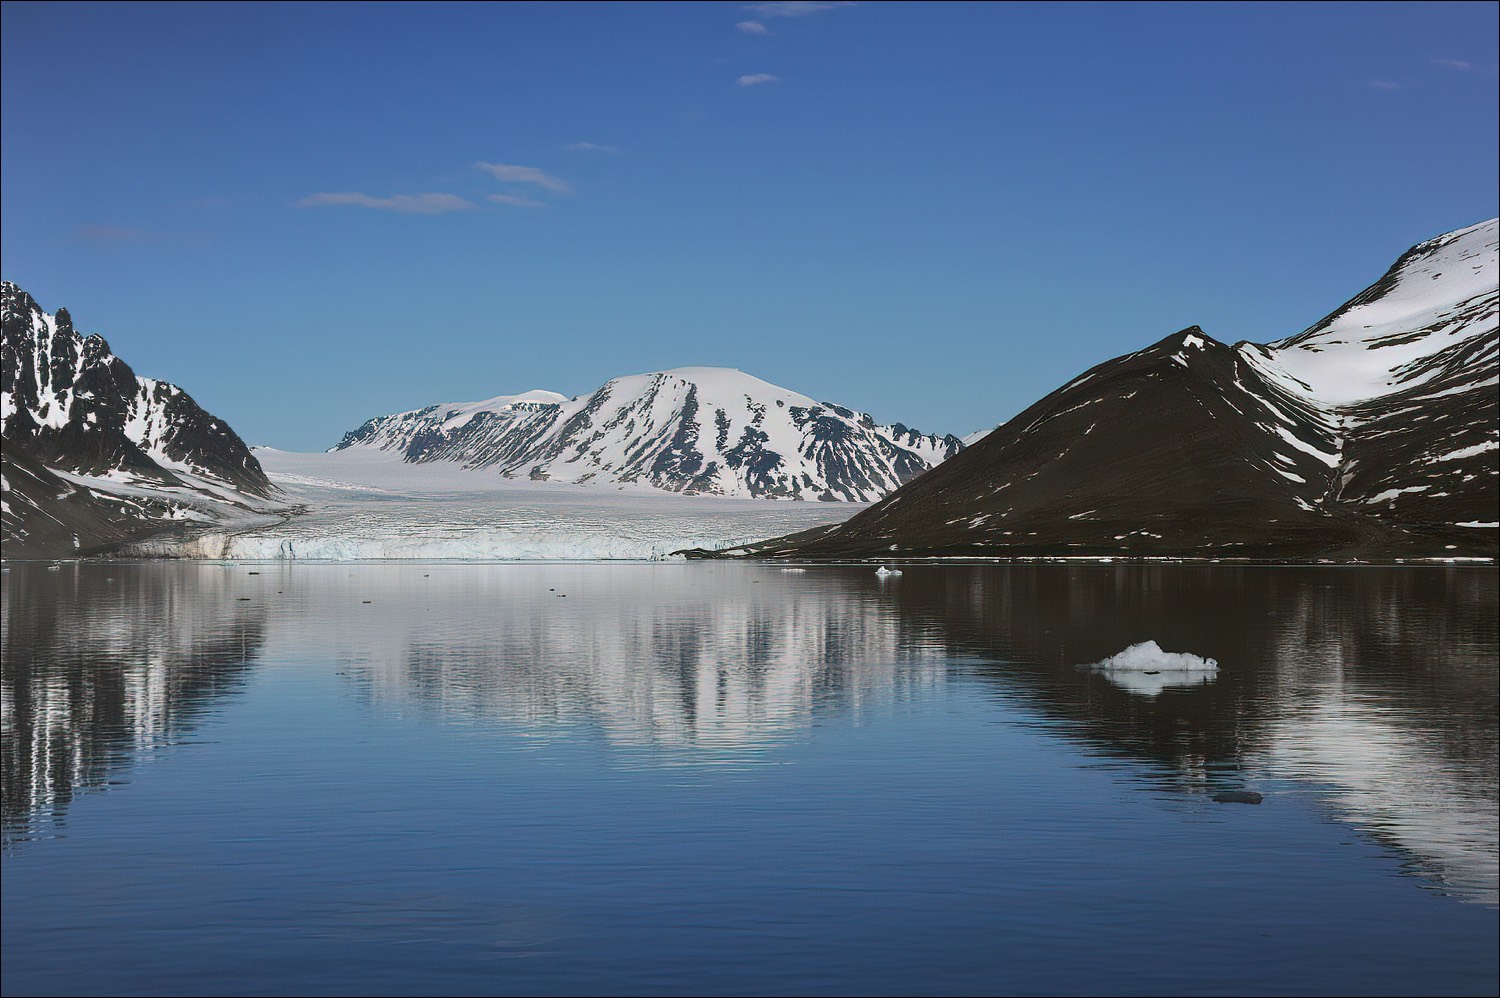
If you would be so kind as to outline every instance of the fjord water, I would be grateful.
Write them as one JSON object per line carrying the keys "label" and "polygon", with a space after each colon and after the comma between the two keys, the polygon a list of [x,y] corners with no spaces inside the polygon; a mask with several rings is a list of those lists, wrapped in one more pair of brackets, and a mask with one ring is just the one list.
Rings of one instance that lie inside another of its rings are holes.
{"label": "fjord water", "polygon": [[[12,564],[3,579],[4,987],[6,994],[1484,994],[1497,990],[1497,576],[1493,569],[1050,566],[914,566],[882,579],[870,567],[731,564],[234,564],[150,563]],[[1146,640],[1219,662],[1219,673],[1178,682],[1080,669]]]}

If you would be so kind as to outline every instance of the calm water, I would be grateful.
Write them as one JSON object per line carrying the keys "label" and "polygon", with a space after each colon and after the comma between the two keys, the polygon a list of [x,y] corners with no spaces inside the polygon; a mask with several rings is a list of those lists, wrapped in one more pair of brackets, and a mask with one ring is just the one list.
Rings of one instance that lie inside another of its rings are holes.
{"label": "calm water", "polygon": [[[1167,567],[912,567],[883,582],[868,568],[733,565],[242,565],[145,563],[10,567],[3,584],[3,981],[6,994],[1491,994],[1497,991],[1497,573],[1492,569],[1302,569]],[[1146,639],[1220,661],[1217,679],[1161,689],[1164,677],[1119,681],[1080,668]],[[1263,804],[1214,803],[1215,794],[1262,793]]]}

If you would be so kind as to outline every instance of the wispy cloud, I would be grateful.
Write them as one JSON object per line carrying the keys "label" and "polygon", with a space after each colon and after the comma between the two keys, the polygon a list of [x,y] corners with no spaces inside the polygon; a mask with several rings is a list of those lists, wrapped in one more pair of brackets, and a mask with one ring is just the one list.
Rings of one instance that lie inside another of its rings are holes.
{"label": "wispy cloud", "polygon": [[474,164],[475,168],[491,173],[496,179],[503,182],[532,184],[554,193],[563,194],[571,193],[572,187],[568,181],[548,174],[537,168],[517,165],[490,163],[481,161]]}
{"label": "wispy cloud", "polygon": [[759,17],[795,17],[811,15],[838,8],[855,6],[854,0],[788,0],[781,0],[781,2],[765,2],[745,5],[743,9],[750,11]]}
{"label": "wispy cloud", "polygon": [[1405,88],[1402,84],[1385,80],[1370,80],[1367,85],[1373,89],[1384,91],[1399,91]]}
{"label": "wispy cloud", "polygon": [[763,36],[772,34],[768,28],[763,24],[758,21],[752,20],[738,22],[736,25],[737,30],[744,33]]}
{"label": "wispy cloud", "polygon": [[126,227],[107,225],[87,225],[77,228],[77,236],[84,241],[106,243],[133,242],[146,240],[151,236],[142,230]]}
{"label": "wispy cloud", "polygon": [[381,198],[357,192],[326,192],[311,195],[295,202],[296,207],[355,206],[400,213],[433,215],[473,209],[476,205],[457,195],[438,193],[401,194]]}
{"label": "wispy cloud", "polygon": [[498,193],[485,195],[486,200],[496,203],[525,208],[538,208],[546,206],[545,202],[517,195]]}
{"label": "wispy cloud", "polygon": [[1462,72],[1471,72],[1476,69],[1472,64],[1466,61],[1453,59],[1434,59],[1432,64],[1442,67],[1451,69]]}
{"label": "wispy cloud", "polygon": [[599,153],[611,155],[620,155],[621,149],[617,146],[584,141],[569,144],[566,148],[571,151],[589,153]]}
{"label": "wispy cloud", "polygon": [[778,77],[770,74],[762,73],[742,75],[736,81],[738,86],[747,87],[778,82]]}

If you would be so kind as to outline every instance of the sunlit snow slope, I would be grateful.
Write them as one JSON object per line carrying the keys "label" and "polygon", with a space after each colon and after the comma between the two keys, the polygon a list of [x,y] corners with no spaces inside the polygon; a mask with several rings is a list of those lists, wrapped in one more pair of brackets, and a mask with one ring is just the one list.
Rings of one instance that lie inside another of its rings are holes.
{"label": "sunlit snow slope", "polygon": [[615,378],[589,395],[571,399],[541,390],[474,403],[445,404],[373,419],[347,435],[335,450],[374,448],[395,452],[412,463],[448,462],[507,478],[613,485],[639,485],[683,494],[733,497],[873,501],[956,453],[963,445],[956,437],[926,435],[900,424],[878,425],[868,415],[792,392],[736,370],[693,367]]}

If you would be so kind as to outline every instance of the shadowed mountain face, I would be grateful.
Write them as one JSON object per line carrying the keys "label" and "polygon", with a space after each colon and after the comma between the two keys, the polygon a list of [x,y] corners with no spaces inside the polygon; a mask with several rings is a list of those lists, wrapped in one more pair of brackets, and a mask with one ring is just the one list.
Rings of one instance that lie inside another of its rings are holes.
{"label": "shadowed mountain face", "polygon": [[448,462],[510,478],[639,485],[680,493],[762,498],[873,501],[956,453],[963,445],[956,437],[926,435],[900,424],[879,425],[868,415],[792,392],[732,369],[682,368],[613,379],[591,394],[573,399],[542,390],[473,403],[444,404],[373,419],[347,434],[336,449],[371,448],[397,452],[409,463]]}
{"label": "shadowed mountain face", "polygon": [[777,557],[1065,556],[1180,556],[1285,558],[1496,556],[1497,533],[1496,324],[1497,222],[1490,221],[1414,247],[1376,284],[1301,335],[1269,345],[1223,345],[1193,326],[1135,354],[1104,363],[1037,403],[962,453],[841,525],[727,552]]}
{"label": "shadowed mountain face", "polygon": [[162,519],[171,517],[171,510],[167,503],[141,498],[111,497],[64,479],[7,440],[4,452],[0,454],[0,475],[5,483],[4,536],[7,556],[53,556],[72,553],[87,554],[96,548],[113,546],[154,530]]}
{"label": "shadowed mountain face", "polygon": [[[65,308],[50,316],[26,292],[7,282],[0,286],[0,307],[3,311],[3,351],[0,355],[6,492],[19,500],[6,506],[3,521],[8,556],[44,556],[94,548],[157,529],[175,520],[199,518],[185,513],[193,505],[232,504],[236,495],[265,500],[275,491],[257,461],[229,425],[203,410],[189,395],[173,385],[136,375],[99,335],[80,336]],[[79,476],[87,482],[62,480],[58,476]]]}

